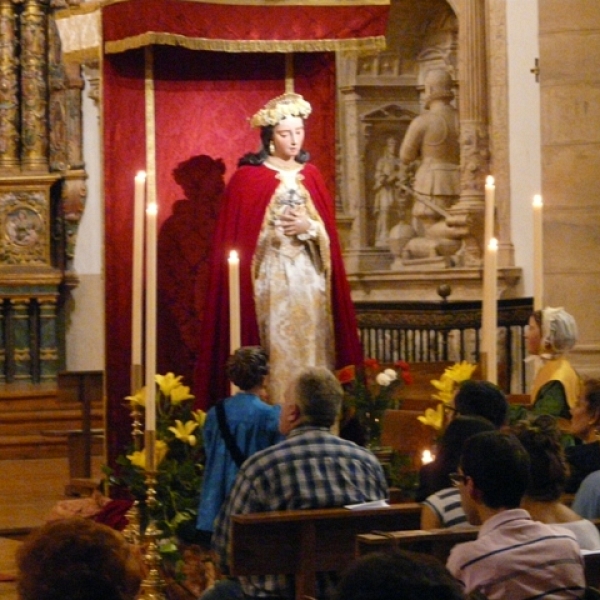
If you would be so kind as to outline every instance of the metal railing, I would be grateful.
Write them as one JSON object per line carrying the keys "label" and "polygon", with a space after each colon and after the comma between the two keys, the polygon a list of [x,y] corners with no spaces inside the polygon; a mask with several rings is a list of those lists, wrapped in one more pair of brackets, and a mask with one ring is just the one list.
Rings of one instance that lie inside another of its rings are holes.
{"label": "metal railing", "polygon": [[[384,363],[390,363],[400,359],[410,362],[455,361],[467,361],[476,363],[480,362],[481,324],[481,301],[443,301],[436,302],[355,303],[360,336],[365,356],[375,358]],[[532,298],[498,300],[498,383],[506,393],[524,393],[528,388],[527,373],[522,362],[526,356],[525,329],[533,309]]]}

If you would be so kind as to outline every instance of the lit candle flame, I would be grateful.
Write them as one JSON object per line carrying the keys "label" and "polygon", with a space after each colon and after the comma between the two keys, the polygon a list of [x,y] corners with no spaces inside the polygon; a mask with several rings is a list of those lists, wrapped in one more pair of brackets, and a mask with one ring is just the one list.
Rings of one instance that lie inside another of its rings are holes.
{"label": "lit candle flame", "polygon": [[424,465],[432,462],[435,458],[429,449],[423,451],[422,456],[422,464]]}

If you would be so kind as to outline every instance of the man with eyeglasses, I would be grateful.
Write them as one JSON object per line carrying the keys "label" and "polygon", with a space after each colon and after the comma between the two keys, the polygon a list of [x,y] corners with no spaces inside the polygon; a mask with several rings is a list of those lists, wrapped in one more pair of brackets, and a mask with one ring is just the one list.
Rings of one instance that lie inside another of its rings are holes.
{"label": "man with eyeglasses", "polygon": [[528,484],[530,463],[527,452],[515,436],[495,431],[476,434],[467,440],[463,450],[458,472],[451,474],[451,482],[459,488],[462,505],[470,522],[482,524],[477,540],[457,545],[452,550],[447,563],[448,570],[464,585],[467,594],[478,590],[490,600],[523,600],[533,598],[550,598],[557,600],[583,597],[585,586],[583,561],[578,543],[570,532],[558,533],[550,526],[532,520],[528,512],[519,507]]}

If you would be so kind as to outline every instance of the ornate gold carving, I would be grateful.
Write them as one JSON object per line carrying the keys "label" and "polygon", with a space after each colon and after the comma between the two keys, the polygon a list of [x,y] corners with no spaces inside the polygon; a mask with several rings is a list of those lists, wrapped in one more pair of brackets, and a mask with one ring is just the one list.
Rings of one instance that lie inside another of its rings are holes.
{"label": "ornate gold carving", "polygon": [[68,100],[67,77],[62,60],[59,34],[54,19],[48,19],[48,66],[49,100],[48,110],[49,124],[48,132],[49,138],[49,166],[52,171],[64,171],[69,167],[68,146],[68,136],[67,113],[69,106]]}
{"label": "ornate gold carving", "polygon": [[44,75],[45,71],[46,57],[45,52],[47,39],[46,30],[47,20],[46,9],[49,0],[25,0],[23,11],[21,15],[21,120],[22,124],[21,163],[22,169],[26,171],[38,171],[47,169],[48,128],[46,119],[48,86]]}
{"label": "ornate gold carving", "polygon": [[48,200],[44,191],[39,190],[16,191],[0,192],[0,233],[2,242],[0,246],[0,261],[3,265],[45,265],[49,263],[49,244],[47,219],[48,213]]}
{"label": "ornate gold carving", "polygon": [[0,0],[0,168],[13,169],[17,168],[19,163],[18,148],[19,139],[18,124],[19,115],[18,110],[17,62],[16,55],[17,42],[16,31],[16,20],[11,0]]}

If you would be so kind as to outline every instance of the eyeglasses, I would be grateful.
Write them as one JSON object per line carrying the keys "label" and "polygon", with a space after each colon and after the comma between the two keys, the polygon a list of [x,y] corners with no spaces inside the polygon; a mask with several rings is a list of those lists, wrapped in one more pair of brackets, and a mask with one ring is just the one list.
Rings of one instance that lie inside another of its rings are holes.
{"label": "eyeglasses", "polygon": [[466,482],[468,478],[468,476],[461,474],[457,472],[454,472],[449,474],[449,478],[451,482],[454,487],[458,487],[462,482],[463,486]]}

